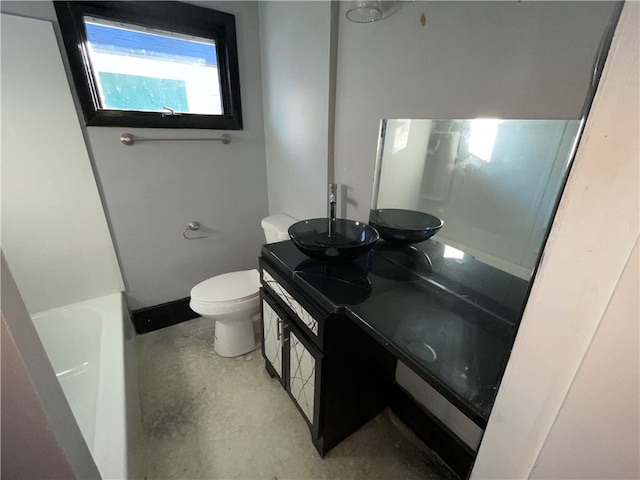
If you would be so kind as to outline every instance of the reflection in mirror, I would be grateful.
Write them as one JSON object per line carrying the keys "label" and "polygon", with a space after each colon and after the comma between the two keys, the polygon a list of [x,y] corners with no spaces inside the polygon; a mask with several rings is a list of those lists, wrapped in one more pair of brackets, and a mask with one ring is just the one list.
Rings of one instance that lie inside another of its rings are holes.
{"label": "reflection in mirror", "polygon": [[[381,126],[370,219],[372,225],[399,232],[420,229],[416,222],[424,213],[443,221],[443,226],[435,232],[435,239],[468,254],[487,264],[528,281],[534,270],[572,157],[580,127],[580,120],[510,120],[488,119],[454,120],[389,119],[381,121]],[[430,219],[422,225],[426,228],[435,221]]]}

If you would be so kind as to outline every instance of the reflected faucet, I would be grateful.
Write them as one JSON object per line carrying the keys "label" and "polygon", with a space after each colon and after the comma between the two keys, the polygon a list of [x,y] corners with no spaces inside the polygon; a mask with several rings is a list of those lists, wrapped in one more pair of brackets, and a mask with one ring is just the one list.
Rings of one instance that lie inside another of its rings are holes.
{"label": "reflected faucet", "polygon": [[330,212],[328,234],[330,238],[332,236],[335,229],[336,211],[336,196],[337,184],[333,183],[329,183],[329,210]]}

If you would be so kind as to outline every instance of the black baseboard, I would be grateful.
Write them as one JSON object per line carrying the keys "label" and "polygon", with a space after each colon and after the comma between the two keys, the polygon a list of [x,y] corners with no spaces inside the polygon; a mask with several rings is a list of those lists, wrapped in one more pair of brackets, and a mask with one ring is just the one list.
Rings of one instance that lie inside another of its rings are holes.
{"label": "black baseboard", "polygon": [[141,334],[150,332],[199,317],[199,314],[192,311],[189,307],[190,297],[162,304],[133,311],[131,314],[136,333]]}
{"label": "black baseboard", "polygon": [[394,413],[418,435],[449,467],[452,471],[462,479],[468,479],[475,459],[475,453],[467,446],[457,440],[439,420],[434,417],[396,386],[391,393],[390,406]]}

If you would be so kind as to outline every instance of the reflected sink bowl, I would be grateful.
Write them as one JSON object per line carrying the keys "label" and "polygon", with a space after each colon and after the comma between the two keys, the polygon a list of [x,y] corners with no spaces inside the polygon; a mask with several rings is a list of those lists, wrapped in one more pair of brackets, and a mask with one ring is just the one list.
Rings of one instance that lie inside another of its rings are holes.
{"label": "reflected sink bowl", "polygon": [[403,245],[408,245],[424,241],[436,234],[443,225],[443,221],[435,216],[425,213],[416,211],[400,209],[379,209],[370,211],[370,222],[373,227],[377,229],[381,238],[388,242]]}
{"label": "reflected sink bowl", "polygon": [[292,225],[288,230],[289,235],[295,246],[309,257],[324,261],[333,262],[349,261],[357,258],[368,252],[379,238],[378,232],[372,227],[365,223],[344,219],[315,218],[298,222]]}

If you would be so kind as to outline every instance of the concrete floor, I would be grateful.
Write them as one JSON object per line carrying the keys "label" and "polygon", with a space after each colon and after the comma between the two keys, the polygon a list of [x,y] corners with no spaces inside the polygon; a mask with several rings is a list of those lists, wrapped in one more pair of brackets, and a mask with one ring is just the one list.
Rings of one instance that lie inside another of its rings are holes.
{"label": "concrete floor", "polygon": [[279,383],[268,375],[259,349],[245,356],[231,359],[219,357],[213,350],[213,325],[204,319],[196,319],[137,337],[140,386],[146,447],[146,478],[197,479],[359,479],[457,479],[455,475],[389,411],[385,411],[321,458],[313,446],[307,425]]}

